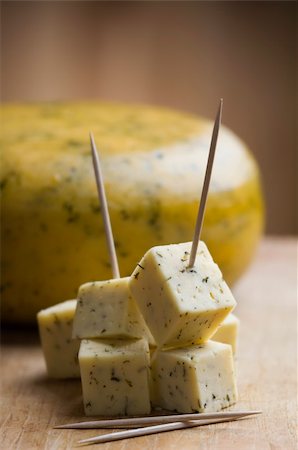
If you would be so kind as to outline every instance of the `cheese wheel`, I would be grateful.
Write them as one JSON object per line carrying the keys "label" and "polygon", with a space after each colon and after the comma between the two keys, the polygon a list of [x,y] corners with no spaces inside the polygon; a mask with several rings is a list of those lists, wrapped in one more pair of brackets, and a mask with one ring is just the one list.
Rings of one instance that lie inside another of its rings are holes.
{"label": "cheese wheel", "polygon": [[[2,222],[1,234],[2,242],[2,319],[7,322],[33,322],[37,311],[67,298],[75,297],[80,284],[95,280],[111,279],[111,271],[93,173],[88,132],[93,132],[99,148],[114,235],[122,277],[130,275],[142,255],[152,246],[190,241],[192,237],[206,165],[213,124],[209,121],[194,116],[160,108],[89,102],[91,103],[2,105],[2,161],[1,168]],[[246,147],[228,128],[221,127],[207,205],[202,236],[228,283],[235,281],[245,269],[251,259],[263,226],[263,206],[257,165]]]}

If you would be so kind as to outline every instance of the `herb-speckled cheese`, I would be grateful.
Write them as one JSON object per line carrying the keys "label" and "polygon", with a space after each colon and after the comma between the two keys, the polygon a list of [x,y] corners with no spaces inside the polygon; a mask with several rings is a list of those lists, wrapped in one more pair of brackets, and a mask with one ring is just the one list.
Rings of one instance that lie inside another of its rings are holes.
{"label": "herb-speckled cheese", "polygon": [[77,300],[70,300],[64,302],[40,311],[37,316],[40,336],[43,352],[46,363],[48,375],[54,378],[75,378],[80,376],[78,356],[80,341],[72,338],[72,333],[73,321]]}
{"label": "herb-speckled cheese", "polygon": [[211,336],[211,340],[232,345],[233,353],[236,354],[237,350],[238,343],[239,323],[239,319],[235,315],[231,313],[224,320],[219,326],[215,333]]}
{"label": "herb-speckled cheese", "polygon": [[88,283],[81,286],[78,293],[78,301],[74,321],[73,332],[73,336],[78,338],[147,338],[152,346],[154,344],[154,340],[140,312],[134,299],[132,297],[128,285],[129,277]]}
{"label": "herb-speckled cheese", "polygon": [[174,410],[182,413],[201,412],[216,412],[237,402],[237,392],[234,371],[232,351],[230,345],[209,341],[207,343],[188,347],[163,351],[157,351],[153,358],[151,367],[152,381],[152,400],[155,405],[168,410]]}
{"label": "herb-speckled cheese", "polygon": [[[1,166],[0,182],[2,219],[1,224],[1,297],[2,320],[9,322],[33,322],[39,310],[55,304],[62,298],[75,298],[78,286],[91,280],[112,278],[93,172],[88,132],[91,128],[99,143],[107,195],[121,273],[125,276],[129,276],[142,255],[153,245],[191,241],[207,159],[213,123],[191,115],[160,108],[92,102],[62,104],[57,102],[52,104],[6,104],[1,106]],[[223,125],[219,137],[206,211],[202,236],[228,283],[238,278],[250,261],[262,229],[263,215],[258,169],[253,158],[243,142]]]}
{"label": "herb-speckled cheese", "polygon": [[87,415],[103,415],[107,416],[120,415],[129,415],[148,414],[151,410],[149,391],[149,376],[150,356],[148,344],[146,340],[108,340],[93,339],[89,340],[82,340],[79,353],[79,357],[85,413]]}
{"label": "herb-speckled cheese", "polygon": [[158,346],[172,347],[204,342],[212,335],[218,326],[235,306],[236,302],[230,290],[223,280],[221,272],[214,262],[205,244],[201,240],[198,247],[196,261],[194,267],[188,269],[189,256],[192,243],[177,244],[153,247],[144,256],[133,273],[130,280],[130,289],[138,304],[148,326]]}

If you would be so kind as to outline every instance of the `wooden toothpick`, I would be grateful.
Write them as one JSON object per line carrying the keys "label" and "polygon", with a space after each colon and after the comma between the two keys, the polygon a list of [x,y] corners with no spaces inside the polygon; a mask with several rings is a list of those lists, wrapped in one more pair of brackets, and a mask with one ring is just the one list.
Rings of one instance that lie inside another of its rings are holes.
{"label": "wooden toothpick", "polygon": [[212,413],[201,413],[179,414],[163,415],[140,417],[106,419],[73,423],[63,425],[59,425],[53,428],[66,429],[97,429],[114,427],[113,428],[129,426],[135,426],[168,423],[177,422],[177,421],[182,422],[193,420],[214,420],[232,418],[239,418],[251,415],[260,414],[262,411],[222,411],[224,412]]}
{"label": "wooden toothpick", "polygon": [[112,270],[113,278],[120,278],[119,268],[116,253],[112,230],[106,198],[104,185],[100,162],[94,138],[92,133],[90,133],[90,137],[92,156],[94,170],[99,200],[100,202],[105,231],[108,248]]}
{"label": "wooden toothpick", "polygon": [[244,418],[246,417],[244,416],[239,417],[235,416],[226,418],[206,420],[189,420],[185,422],[177,422],[167,423],[145,427],[129,430],[110,433],[85,439],[78,441],[78,444],[83,445],[87,445],[91,444],[108,442],[153,434],[180,429],[202,426],[237,420]]}
{"label": "wooden toothpick", "polygon": [[195,263],[196,255],[201,233],[205,210],[210,181],[215,153],[217,141],[221,120],[223,103],[223,101],[221,98],[218,110],[214,125],[210,147],[207,165],[201,197],[199,209],[196,222],[194,235],[192,245],[188,267],[191,268],[193,267]]}

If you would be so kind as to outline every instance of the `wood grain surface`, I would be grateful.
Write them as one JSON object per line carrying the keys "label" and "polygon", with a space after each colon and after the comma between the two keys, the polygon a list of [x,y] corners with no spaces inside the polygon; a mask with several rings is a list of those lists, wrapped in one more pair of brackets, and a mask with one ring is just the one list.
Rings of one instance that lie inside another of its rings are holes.
{"label": "wood grain surface", "polygon": [[[238,361],[239,389],[239,402],[234,409],[261,409],[264,413],[256,418],[180,431],[167,432],[162,434],[100,445],[103,450],[177,450],[220,449],[255,450],[296,449],[296,374],[297,368],[296,347],[297,249],[296,238],[267,238],[262,242],[253,265],[234,289],[238,304],[236,312],[241,320],[241,329]],[[85,419],[83,414],[80,381],[54,381],[47,378],[42,354],[36,331],[17,329],[2,329],[1,382],[1,427],[0,448],[4,450],[61,450],[75,448],[77,440],[105,433],[98,430],[53,430],[54,425]],[[94,444],[88,448],[100,448]]]}

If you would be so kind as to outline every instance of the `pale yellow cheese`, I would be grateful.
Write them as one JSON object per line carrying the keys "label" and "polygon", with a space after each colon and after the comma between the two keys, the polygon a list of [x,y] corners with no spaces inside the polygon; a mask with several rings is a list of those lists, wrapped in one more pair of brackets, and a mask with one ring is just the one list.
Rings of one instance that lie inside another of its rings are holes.
{"label": "pale yellow cheese", "polygon": [[149,340],[150,344],[154,345],[154,341],[139,310],[135,301],[132,297],[129,290],[128,285],[129,277],[88,283],[81,286],[78,293],[78,301],[74,321],[73,336],[79,338],[141,338],[145,337]]}
{"label": "pale yellow cheese", "polygon": [[215,412],[220,410],[233,404],[237,401],[237,391],[231,346],[226,344],[209,341],[207,343],[188,347],[163,351],[156,351],[151,366],[151,400],[154,405],[169,410],[174,410],[181,413],[202,412]]}
{"label": "pale yellow cheese", "polygon": [[72,378],[80,376],[78,356],[80,341],[72,338],[72,330],[73,322],[76,306],[76,300],[69,300],[64,302],[40,311],[37,315],[40,337],[44,356],[49,376],[55,378]]}
{"label": "pale yellow cheese", "polygon": [[185,243],[154,247],[147,252],[136,268],[131,277],[130,288],[133,295],[158,346],[172,347],[204,342],[214,333],[218,326],[236,305],[235,299],[224,281],[220,270],[213,260],[205,244],[200,240],[195,264],[193,268],[188,268],[191,243]]}
{"label": "pale yellow cheese", "polygon": [[84,407],[86,415],[103,415],[107,416],[116,415],[131,415],[146,414],[150,412],[149,380],[149,374],[150,356],[148,343],[145,339],[139,340],[112,340],[93,339],[89,340],[82,340],[79,353],[79,361],[81,373]]}
{"label": "pale yellow cheese", "polygon": [[236,354],[237,350],[238,343],[239,323],[239,319],[235,315],[231,313],[224,320],[219,326],[215,333],[211,336],[211,340],[228,344],[232,346],[233,353]]}

